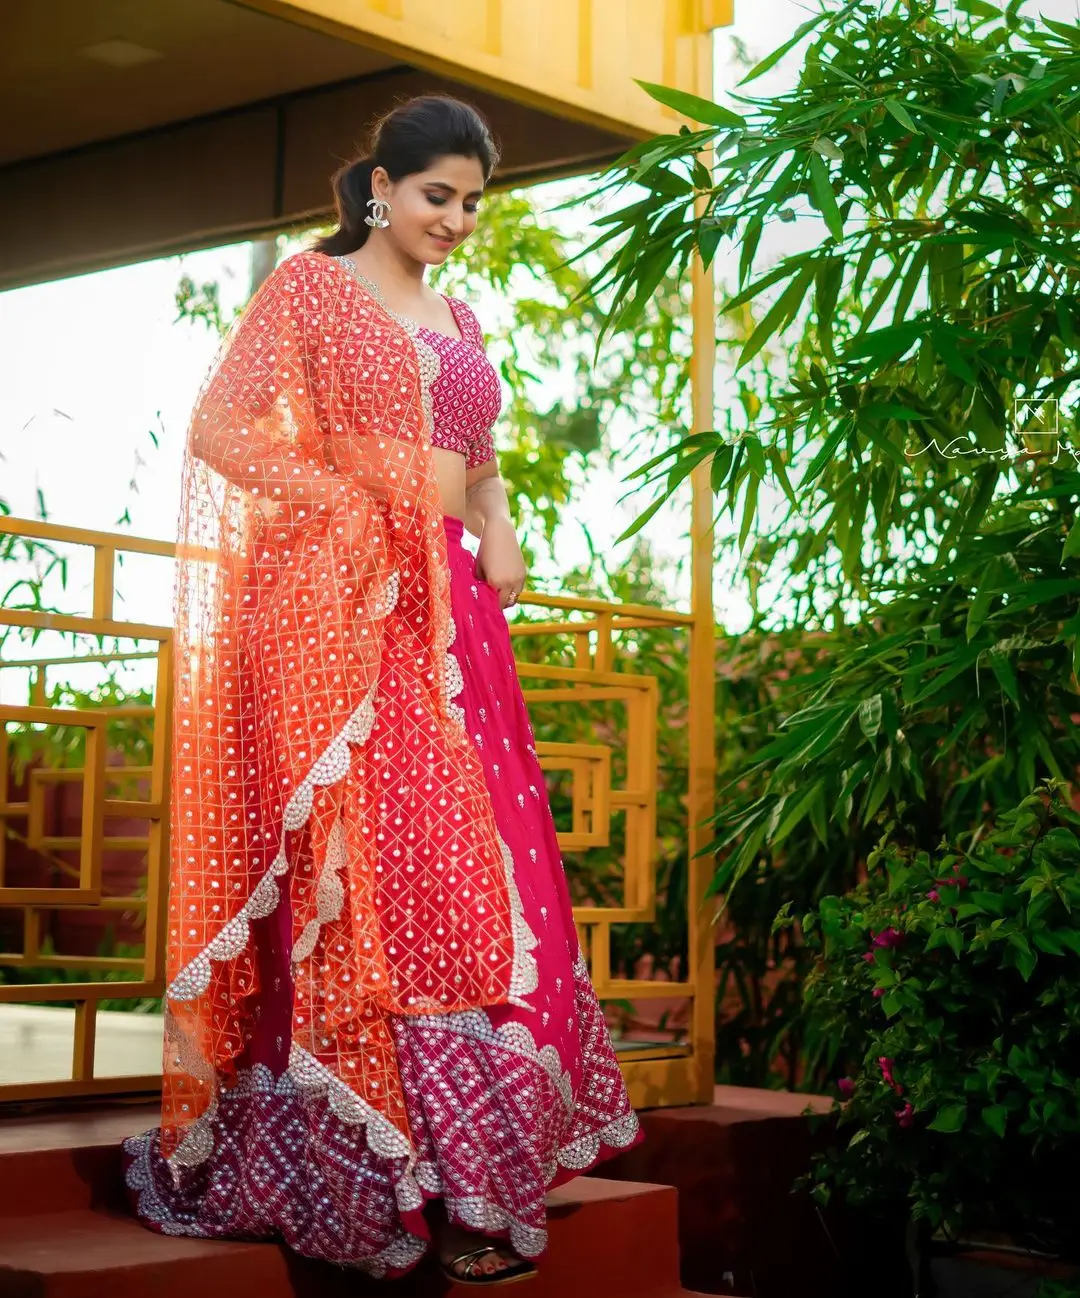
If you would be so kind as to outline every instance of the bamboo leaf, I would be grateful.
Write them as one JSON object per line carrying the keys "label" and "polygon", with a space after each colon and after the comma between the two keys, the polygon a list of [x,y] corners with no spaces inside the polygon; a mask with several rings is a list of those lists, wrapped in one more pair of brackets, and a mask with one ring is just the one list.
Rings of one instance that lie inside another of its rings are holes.
{"label": "bamboo leaf", "polygon": [[850,421],[838,422],[826,439],[806,471],[800,483],[800,488],[805,489],[820,473],[826,464],[834,455],[841,443],[851,430]]}
{"label": "bamboo leaf", "polygon": [[921,281],[924,272],[929,260],[929,249],[921,246],[915,252],[909,263],[898,294],[893,317],[894,324],[898,324],[905,320],[912,301]]}
{"label": "bamboo leaf", "polygon": [[808,816],[812,805],[821,795],[822,789],[820,784],[814,783],[800,795],[789,795],[789,801],[794,800],[793,806],[786,813],[782,822],[771,837],[771,846],[778,846],[784,841],[801,821]]}
{"label": "bamboo leaf", "polygon": [[882,716],[882,695],[878,693],[862,701],[859,706],[858,716],[860,728],[867,739],[873,740],[880,732]]}
{"label": "bamboo leaf", "polygon": [[763,291],[779,281],[790,277],[796,272],[796,268],[802,264],[803,258],[786,259],[725,303],[724,312],[730,312],[750,302]]}
{"label": "bamboo leaf", "polygon": [[614,544],[619,544],[637,534],[655,515],[669,497],[666,492],[650,504],[642,514],[635,519],[627,529],[616,538]]}
{"label": "bamboo leaf", "polygon": [[844,161],[844,154],[834,141],[825,137],[820,137],[812,142],[810,147],[824,158],[835,161]]}
{"label": "bamboo leaf", "polygon": [[743,236],[740,256],[738,282],[740,287],[745,286],[751,270],[755,253],[763,231],[764,225],[763,219],[759,216],[755,216],[749,221]]}
{"label": "bamboo leaf", "polygon": [[969,607],[965,628],[966,641],[970,643],[980,629],[988,614],[993,601],[993,592],[984,587],[978,590]]}
{"label": "bamboo leaf", "polygon": [[790,322],[797,312],[813,277],[814,270],[811,263],[802,267],[753,332],[742,350],[736,365],[736,370],[740,369],[755,356],[772,336],[782,331]]}
{"label": "bamboo leaf", "polygon": [[820,263],[816,272],[815,293],[815,310],[818,328],[818,334],[825,356],[832,361],[836,358],[833,349],[833,318],[843,278],[844,260],[839,257],[829,257]]}
{"label": "bamboo leaf", "polygon": [[843,222],[834,192],[831,185],[830,173],[826,164],[819,154],[813,153],[809,159],[811,188],[818,207],[833,238],[840,242],[844,236]]}
{"label": "bamboo leaf", "polygon": [[1024,589],[1017,592],[1007,591],[1009,612],[1018,612],[1068,596],[1075,596],[1080,590],[1080,579],[1044,579],[1026,584]]}
{"label": "bamboo leaf", "polygon": [[792,38],[773,51],[751,69],[738,85],[743,86],[758,78],[773,67],[810,32],[829,16],[826,12],[822,12],[799,26]]}
{"label": "bamboo leaf", "polygon": [[884,105],[886,109],[894,119],[907,130],[914,134],[919,132],[919,128],[904,106],[896,100],[886,99]]}
{"label": "bamboo leaf", "polygon": [[1080,552],[1080,519],[1077,519],[1070,530],[1063,547],[1062,556],[1062,561],[1077,556]]}
{"label": "bamboo leaf", "polygon": [[640,80],[635,78],[635,82],[655,100],[675,110],[691,120],[715,126],[745,128],[745,120],[734,112],[714,102],[684,91]]}
{"label": "bamboo leaf", "polygon": [[767,469],[765,455],[759,439],[754,436],[747,436],[743,442],[746,452],[748,464],[751,471],[760,480],[766,476]]}
{"label": "bamboo leaf", "polygon": [[743,513],[738,540],[738,549],[742,551],[753,522],[756,512],[757,501],[760,483],[760,478],[751,475],[747,481]]}
{"label": "bamboo leaf", "polygon": [[1011,663],[1006,655],[994,648],[989,655],[989,663],[998,682],[1003,691],[1015,705],[1020,706],[1019,688],[1016,676]]}
{"label": "bamboo leaf", "polygon": [[971,647],[953,653],[942,655],[936,662],[944,667],[930,681],[911,701],[913,705],[921,704],[942,690],[953,681],[971,669],[978,655],[978,651]]}

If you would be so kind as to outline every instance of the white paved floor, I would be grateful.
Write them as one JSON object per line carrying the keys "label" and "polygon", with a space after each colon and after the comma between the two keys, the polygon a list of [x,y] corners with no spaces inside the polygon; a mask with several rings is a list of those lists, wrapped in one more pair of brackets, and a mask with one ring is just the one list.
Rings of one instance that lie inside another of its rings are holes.
{"label": "white paved floor", "polygon": [[[2,1004],[0,1008],[0,1085],[9,1083],[64,1080],[71,1077],[75,1010],[66,1008]],[[159,1074],[161,1069],[163,1022],[161,1015],[100,1011],[96,1020],[95,1076],[114,1077]]]}

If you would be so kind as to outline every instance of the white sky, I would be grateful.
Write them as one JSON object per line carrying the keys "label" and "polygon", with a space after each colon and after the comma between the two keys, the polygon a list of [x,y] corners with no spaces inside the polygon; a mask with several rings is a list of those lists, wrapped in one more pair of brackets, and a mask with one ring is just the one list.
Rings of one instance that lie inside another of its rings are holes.
{"label": "white sky", "polygon": [[[111,531],[127,508],[133,534],[172,540],[177,512],[181,447],[191,405],[218,343],[206,327],[175,321],[174,293],[181,274],[220,282],[226,307],[243,299],[248,281],[248,245],[235,245],[0,294],[0,354],[6,362],[5,404],[0,421],[0,492],[16,514],[34,516],[39,487],[55,522]],[[742,41],[754,56],[763,56],[816,8],[793,0],[737,0],[736,28],[717,34],[717,91],[731,87],[738,75],[731,62],[732,36]],[[597,472],[575,507],[600,542],[611,541],[637,511],[608,509],[607,503],[623,492],[618,481],[632,465],[618,465]],[[169,580],[165,565],[129,564],[116,580],[132,616],[147,621],[169,621]],[[748,605],[733,577],[732,546],[720,543],[716,605],[719,619],[732,632],[746,625]],[[687,521],[686,516],[659,519],[648,534],[673,556]],[[566,518],[558,551],[561,562],[572,563],[585,556],[577,518]],[[1066,20],[1080,19],[1080,0],[1032,0],[1027,9]],[[799,51],[753,86],[759,94],[784,84],[797,65]],[[82,612],[89,568],[74,572],[69,605]],[[0,698],[25,697],[23,683],[12,693],[14,672],[0,673]],[[806,235],[791,226],[777,226],[776,248]],[[735,252],[729,249],[718,258],[718,275],[730,278]],[[668,603],[684,603],[683,581],[673,578]]]}

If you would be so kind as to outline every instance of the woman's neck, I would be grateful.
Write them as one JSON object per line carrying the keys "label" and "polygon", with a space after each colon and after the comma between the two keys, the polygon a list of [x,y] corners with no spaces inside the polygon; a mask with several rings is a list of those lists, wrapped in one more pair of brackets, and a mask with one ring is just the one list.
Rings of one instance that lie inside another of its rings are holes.
{"label": "woman's neck", "polygon": [[426,265],[404,254],[387,240],[377,238],[373,232],[364,245],[350,254],[351,259],[361,272],[380,287],[391,299],[421,301],[424,295]]}

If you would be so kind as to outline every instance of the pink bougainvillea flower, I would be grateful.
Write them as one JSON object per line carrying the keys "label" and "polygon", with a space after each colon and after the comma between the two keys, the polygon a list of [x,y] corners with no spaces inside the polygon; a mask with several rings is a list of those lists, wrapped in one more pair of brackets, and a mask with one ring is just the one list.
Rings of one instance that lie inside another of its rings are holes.
{"label": "pink bougainvillea flower", "polygon": [[940,895],[937,889],[933,887],[927,894],[927,898],[933,902],[938,902],[940,899]]}
{"label": "pink bougainvillea flower", "polygon": [[881,999],[885,994],[885,989],[881,987],[875,987],[873,990],[872,995],[874,999]]}
{"label": "pink bougainvillea flower", "polygon": [[912,1126],[914,1111],[912,1104],[907,1101],[904,1106],[896,1115],[899,1126],[906,1129]]}
{"label": "pink bougainvillea flower", "polygon": [[865,952],[862,958],[865,962],[873,963],[875,959],[875,954],[873,950]]}
{"label": "pink bougainvillea flower", "polygon": [[894,927],[890,927],[877,934],[871,933],[873,946],[886,949],[898,947],[904,940],[902,933]]}
{"label": "pink bougainvillea flower", "polygon": [[895,1061],[891,1058],[882,1056],[877,1060],[882,1073],[883,1080],[899,1094],[902,1092],[902,1088],[893,1075],[893,1069],[895,1065]]}
{"label": "pink bougainvillea flower", "polygon": [[845,1101],[851,1099],[855,1091],[855,1084],[853,1080],[847,1076],[838,1080],[837,1087],[841,1096]]}
{"label": "pink bougainvillea flower", "polygon": [[944,886],[954,886],[964,890],[968,885],[969,881],[966,876],[959,874],[953,874],[945,878],[936,881],[939,887]]}

